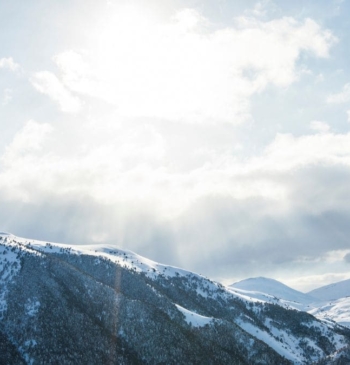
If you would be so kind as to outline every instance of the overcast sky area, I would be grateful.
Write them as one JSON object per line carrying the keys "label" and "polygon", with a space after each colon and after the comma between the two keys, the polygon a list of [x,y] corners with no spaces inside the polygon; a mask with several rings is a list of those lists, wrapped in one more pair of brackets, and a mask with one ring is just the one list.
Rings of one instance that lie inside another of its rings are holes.
{"label": "overcast sky area", "polygon": [[303,1],[267,0],[167,0],[129,1],[62,0],[0,1],[0,229],[22,237],[75,244],[106,243],[132,250],[156,261],[186,268],[227,284],[250,277],[261,276],[274,278],[302,291],[350,278],[350,1],[332,0]]}

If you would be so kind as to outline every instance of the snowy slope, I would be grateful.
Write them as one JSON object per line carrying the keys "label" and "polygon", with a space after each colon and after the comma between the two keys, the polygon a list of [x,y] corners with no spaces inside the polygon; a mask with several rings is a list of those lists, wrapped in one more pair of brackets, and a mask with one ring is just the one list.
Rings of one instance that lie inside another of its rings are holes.
{"label": "snowy slope", "polygon": [[330,323],[335,322],[344,326],[350,327],[350,297],[345,295],[350,294],[350,280],[348,280],[326,286],[312,291],[306,294],[295,290],[273,279],[259,277],[244,280],[233,284],[229,286],[230,290],[245,300],[254,301],[267,302],[280,305],[286,308],[291,308],[307,312],[319,319]]}
{"label": "snowy slope", "polygon": [[324,301],[334,300],[350,296],[350,279],[349,279],[347,280],[346,280],[331,284],[327,285],[311,291],[308,294],[314,297]]}
{"label": "snowy slope", "polygon": [[200,327],[205,326],[205,325],[210,323],[213,318],[200,315],[185,308],[181,307],[181,306],[176,304],[176,306],[180,312],[184,314],[186,322],[191,325],[195,327]]}
{"label": "snowy slope", "polygon": [[[260,357],[265,358],[263,364],[276,363],[291,364],[267,344],[258,341],[234,323],[235,318],[240,315],[242,303],[237,303],[221,284],[213,282],[199,275],[177,268],[156,263],[132,252],[111,246],[96,245],[90,246],[74,246],[29,240],[8,234],[0,234],[0,252],[4,252],[0,257],[0,293],[5,293],[1,299],[3,316],[0,322],[0,363],[29,364],[33,363],[107,363],[111,364],[158,363],[180,363],[261,364]],[[81,360],[72,362],[72,358]],[[56,351],[57,347],[65,350]]]}
{"label": "snowy slope", "polygon": [[[215,292],[221,285],[212,281],[208,281],[205,277],[176,267],[160,264],[128,250],[120,249],[115,246],[98,244],[90,245],[71,245],[38,241],[21,238],[5,232],[0,232],[0,243],[6,241],[12,248],[6,256],[8,260],[4,263],[0,263],[0,271],[3,270],[3,275],[0,281],[0,318],[2,313],[6,308],[6,303],[4,299],[7,290],[5,285],[1,283],[5,281],[8,276],[13,276],[20,268],[20,261],[17,255],[18,248],[16,243],[21,244],[21,248],[38,255],[42,253],[57,254],[69,252],[71,254],[96,256],[96,264],[103,257],[125,268],[144,273],[151,278],[156,278],[159,274],[169,278],[192,276],[199,280],[204,279],[205,286],[195,288],[197,293],[203,297],[207,296],[209,292]],[[279,305],[285,308],[301,310],[309,313],[322,320],[335,322],[350,327],[350,298],[343,298],[344,294],[350,294],[350,280],[343,281],[320,288],[306,294],[293,289],[274,279],[259,277],[244,280],[226,287],[227,291],[244,300],[251,301],[265,302]],[[338,300],[329,301],[333,297]]]}
{"label": "snowy slope", "polygon": [[340,298],[340,299],[323,302],[320,302],[317,307],[309,311],[309,313],[320,319],[325,320],[334,321],[340,324],[345,326],[350,327],[350,297]]}
{"label": "snowy slope", "polygon": [[319,302],[312,311],[310,309],[310,313],[318,318],[325,320],[331,320],[348,327],[350,327],[350,280],[346,280],[327,285],[311,291],[307,295],[311,295],[319,300]]}
{"label": "snowy slope", "polygon": [[[113,262],[121,265],[126,268],[134,270],[137,272],[144,272],[149,277],[155,277],[160,274],[170,277],[188,275],[190,272],[180,268],[158,263],[151,260],[126,249],[120,249],[114,245],[97,244],[83,245],[72,245],[32,240],[18,237],[8,233],[4,235],[4,233],[0,233],[0,240],[2,235],[10,240],[14,240],[28,250],[35,250],[39,253],[58,254],[68,253],[76,255],[83,255],[96,256],[97,260],[102,257],[107,258]],[[202,275],[194,274],[199,278],[204,278]],[[218,285],[213,283],[214,287]]]}
{"label": "snowy slope", "polygon": [[255,278],[251,278],[229,285],[230,290],[246,299],[255,300],[277,304],[287,308],[292,308],[307,311],[313,303],[317,302],[318,300],[307,294],[295,290],[276,280],[262,277]]}
{"label": "snowy slope", "polygon": [[[7,309],[6,295],[8,294],[8,286],[12,281],[15,276],[19,271],[21,266],[20,259],[18,254],[21,249],[18,244],[14,242],[15,237],[9,233],[5,232],[0,232],[0,252],[1,256],[0,263],[0,321],[3,317],[3,316]],[[36,255],[41,253],[35,252]]]}

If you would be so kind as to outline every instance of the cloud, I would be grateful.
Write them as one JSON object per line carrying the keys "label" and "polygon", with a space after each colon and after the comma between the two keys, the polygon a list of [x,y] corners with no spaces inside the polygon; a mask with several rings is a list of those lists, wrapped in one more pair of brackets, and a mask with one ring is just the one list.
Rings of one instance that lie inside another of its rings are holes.
{"label": "cloud", "polygon": [[330,131],[330,127],[327,123],[320,121],[312,121],[310,124],[310,128],[320,133],[326,133]]}
{"label": "cloud", "polygon": [[71,93],[53,73],[46,71],[42,71],[34,74],[31,80],[32,85],[34,86],[36,90],[43,94],[47,95],[54,101],[58,104],[60,108],[63,112],[74,113],[78,112],[81,108],[81,104],[80,100]]}
{"label": "cloud", "polygon": [[304,276],[293,278],[283,278],[284,283],[291,286],[291,287],[304,292],[308,292],[314,289],[327,285],[341,281],[345,280],[350,279],[349,275],[345,273],[338,273],[334,272],[334,273],[321,274],[317,275],[312,275]]}
{"label": "cloud", "polygon": [[207,25],[209,25],[209,21],[198,13],[195,9],[186,8],[177,12],[173,18],[179,27],[180,29],[181,27],[184,32],[186,32],[194,30],[200,26]]}
{"label": "cloud", "polygon": [[42,142],[47,134],[52,131],[52,127],[47,124],[41,124],[34,121],[30,119],[24,126],[15,136],[10,144],[6,148],[5,154],[2,158],[3,163],[10,166],[17,162],[19,159],[24,158],[34,152],[40,151],[42,148]]}
{"label": "cloud", "polygon": [[[336,272],[334,266],[343,260],[347,246],[349,211],[348,205],[350,169],[350,135],[333,133],[333,129],[323,121],[315,120],[310,123],[309,136],[286,132],[262,137],[260,119],[252,124],[252,100],[262,93],[282,93],[305,76],[307,60],[311,58],[326,58],[337,39],[312,19],[298,21],[290,17],[264,21],[264,6],[255,9],[260,18],[238,17],[226,27],[211,22],[193,9],[186,9],[161,20],[147,10],[133,6],[122,7],[110,4],[110,14],[90,30],[91,36],[83,49],[68,49],[53,57],[57,72],[40,71],[32,75],[31,82],[35,89],[49,98],[64,112],[75,113],[72,117],[47,113],[49,123],[27,122],[8,139],[5,152],[1,157],[0,180],[1,228],[28,237],[73,243],[103,242],[117,244],[159,261],[188,268],[218,279],[236,279],[257,275],[287,276],[297,266],[296,276],[308,275],[315,267],[321,272],[325,261],[330,272]],[[276,105],[266,104],[274,114]],[[281,131],[291,130],[285,122]],[[283,115],[273,114],[284,123]]]}
{"label": "cloud", "polygon": [[[348,240],[349,230],[347,222],[350,217],[349,209],[338,213],[324,212],[315,206],[313,212],[304,212],[303,207],[298,207],[299,201],[303,200],[305,205],[312,204],[312,199],[307,202],[308,196],[318,183],[316,178],[313,186],[304,188],[304,195],[300,196],[296,204],[285,211],[278,202],[260,198],[244,200],[234,199],[228,195],[204,197],[192,206],[175,220],[165,220],[157,214],[153,206],[142,203],[138,200],[109,204],[101,203],[82,193],[67,193],[60,196],[44,193],[33,201],[6,201],[2,196],[0,217],[2,222],[2,228],[22,236],[78,244],[97,242],[103,237],[103,242],[132,250],[158,261],[189,269],[228,283],[236,279],[261,275],[290,279],[291,272],[297,277],[317,272],[335,272],[340,269],[345,250],[348,250]],[[302,181],[308,174],[307,170],[297,176]],[[321,196],[325,194],[328,186],[322,186]],[[338,232],[342,232],[343,236],[339,237]],[[334,209],[330,203],[328,209]],[[341,188],[346,188],[345,181]]]}
{"label": "cloud", "polygon": [[319,133],[320,134],[295,137],[290,134],[277,134],[273,142],[267,146],[262,156],[252,160],[252,165],[256,168],[274,171],[288,171],[308,165],[335,165],[339,164],[344,166],[349,167],[350,163],[350,134]]}
{"label": "cloud", "polygon": [[[3,182],[2,186],[10,191],[15,188],[9,183],[16,176],[16,190],[21,186],[22,192],[11,193],[34,199],[44,191],[59,195],[69,192],[82,193],[100,202],[117,203],[121,201],[139,200],[146,204],[152,204],[159,213],[168,218],[181,214],[198,199],[212,195],[228,195],[236,199],[261,198],[279,202],[281,206],[288,205],[291,187],[287,177],[298,170],[320,168],[325,170],[338,167],[347,171],[350,167],[350,134],[319,133],[312,135],[296,137],[290,134],[280,134],[258,155],[243,159],[233,156],[231,150],[222,149],[216,145],[204,147],[199,134],[201,129],[195,128],[192,134],[188,128],[185,142],[182,133],[176,138],[172,129],[161,129],[151,124],[125,122],[104,124],[102,129],[99,123],[67,127],[74,145],[65,143],[67,154],[63,153],[61,134],[51,133],[52,129],[49,125],[29,122],[15,136],[13,140],[8,146],[2,160],[4,168],[0,177]],[[32,183],[36,176],[45,176],[36,184]],[[207,135],[207,142],[212,143]]]}
{"label": "cloud", "polygon": [[253,8],[246,9],[244,13],[245,15],[261,19],[271,15],[273,14],[277,14],[280,10],[273,1],[269,0],[264,0],[260,1],[257,1],[254,6]]}
{"label": "cloud", "polygon": [[[48,124],[29,121],[17,133],[7,147],[2,159],[0,186],[2,193],[0,218],[4,229],[23,236],[78,244],[103,240],[135,251],[158,261],[183,267],[226,282],[251,276],[262,275],[288,279],[292,269],[296,277],[327,272],[346,271],[344,256],[348,249],[350,211],[348,201],[350,194],[349,134],[318,133],[308,136],[279,135],[260,155],[240,160],[217,150],[199,166],[181,169],[175,166],[169,151],[168,137],[153,125],[139,123],[113,124],[108,129],[108,139],[99,124],[69,128],[75,148],[62,142],[60,135]],[[66,156],[61,152],[70,149]],[[202,130],[196,126],[197,135]]]}
{"label": "cloud", "polygon": [[47,151],[43,152],[44,144],[47,137],[52,131],[52,127],[48,124],[40,123],[30,120],[24,126],[14,137],[10,144],[6,146],[5,151],[0,160],[4,171],[0,176],[0,186],[4,195],[9,199],[28,201],[30,200],[30,192],[27,186],[49,185],[45,178],[47,175],[47,162],[52,163],[56,162],[51,159],[49,155],[43,156]]}
{"label": "cloud", "polygon": [[12,89],[6,88],[3,92],[3,96],[2,103],[0,103],[4,106],[5,106],[11,102],[12,98],[12,93],[13,93]]}
{"label": "cloud", "polygon": [[348,83],[344,85],[343,89],[340,93],[332,94],[328,96],[327,101],[328,103],[337,104],[345,103],[350,101],[350,83]]}
{"label": "cloud", "polygon": [[14,61],[12,57],[8,57],[10,58],[0,58],[0,69],[2,68],[6,68],[12,71],[16,71],[20,69],[20,65],[15,62]]}
{"label": "cloud", "polygon": [[253,9],[252,11],[251,9],[252,14],[257,17],[261,17],[265,16],[267,12],[267,8],[270,4],[270,1],[260,1],[256,3]]}
{"label": "cloud", "polygon": [[251,119],[250,100],[253,95],[262,92],[270,85],[284,88],[297,81],[301,73],[298,67],[298,60],[303,52],[319,57],[327,57],[330,48],[336,41],[334,36],[311,19],[299,22],[292,18],[283,18],[266,22],[250,18],[238,18],[235,26],[218,29],[212,26],[209,21],[193,9],[183,9],[167,22],[160,22],[135,7],[130,6],[114,12],[94,31],[96,42],[84,51],[69,50],[56,55],[54,59],[60,71],[59,77],[46,73],[37,75],[41,80],[34,82],[38,90],[49,95],[67,109],[77,109],[77,100],[67,95],[68,91],[80,97],[93,97],[115,106],[121,116],[132,118],[152,118],[193,123],[228,123],[236,125]]}
{"label": "cloud", "polygon": [[[327,101],[328,103],[333,104],[341,104],[348,103],[350,100],[350,83],[346,83],[343,87],[342,91],[339,93],[332,94],[328,96]],[[348,110],[347,113],[348,121],[350,121],[350,110]]]}

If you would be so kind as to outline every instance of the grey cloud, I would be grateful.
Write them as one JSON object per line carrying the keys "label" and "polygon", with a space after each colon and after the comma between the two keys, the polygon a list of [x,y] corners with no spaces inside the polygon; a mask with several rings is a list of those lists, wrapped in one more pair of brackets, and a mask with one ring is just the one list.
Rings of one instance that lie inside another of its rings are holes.
{"label": "grey cloud", "polygon": [[132,250],[142,255],[171,264],[178,262],[175,249],[176,245],[172,241],[171,229],[165,225],[160,224],[150,208],[128,204],[105,205],[100,204],[85,196],[67,196],[63,197],[43,196],[41,200],[35,203],[24,203],[0,200],[1,209],[0,214],[1,230],[10,232],[16,235],[28,238],[72,244],[89,244],[99,242],[116,245],[120,247]]}
{"label": "grey cloud", "polygon": [[300,260],[312,270],[313,263],[323,257],[328,251],[349,249],[348,239],[350,232],[349,222],[350,218],[349,198],[350,190],[348,183],[350,176],[350,170],[343,165],[339,166],[313,166],[300,169],[292,173],[271,175],[269,178],[286,186],[289,192],[286,209],[280,208],[287,203],[262,199],[235,200],[228,196],[203,199],[182,216],[177,228],[177,241],[180,246],[186,240],[186,247],[192,254],[182,259],[185,267],[197,271],[205,271],[207,275],[215,277],[270,275],[279,270],[294,270],[296,265],[301,266]]}
{"label": "grey cloud", "polygon": [[[211,206],[206,209],[200,208],[201,213],[195,218],[192,213],[192,220],[186,228],[179,229],[182,239],[186,239],[189,247],[194,247],[193,254],[185,260],[186,266],[196,271],[206,271],[207,275],[214,276],[247,275],[246,276],[258,275],[273,271],[287,265],[292,266],[301,257],[316,259],[329,250],[343,249],[349,246],[346,237],[350,232],[347,222],[350,217],[350,212],[325,212],[312,215],[297,211],[285,216],[279,214],[266,216],[261,209],[261,205],[270,206],[270,201],[257,200],[247,204],[243,201],[236,201],[227,197],[225,203],[218,201],[210,202]],[[343,232],[340,238],[337,232]],[[215,213],[218,208],[221,214]]]}
{"label": "grey cloud", "polygon": [[[273,276],[277,272],[283,270],[293,272],[296,265],[301,265],[300,260],[311,267],[315,261],[320,260],[328,251],[349,249],[350,225],[350,206],[347,199],[350,195],[349,172],[344,166],[302,168],[288,176],[284,175],[274,176],[275,181],[279,179],[288,186],[290,192],[286,208],[279,206],[287,203],[262,198],[236,199],[226,195],[202,197],[178,218],[171,221],[166,221],[157,215],[153,209],[138,202],[109,205],[100,204],[84,196],[44,196],[34,204],[1,200],[0,220],[2,224],[1,229],[24,237],[75,244],[84,244],[99,241],[129,249],[156,261],[186,268],[213,278],[245,277],[258,275]],[[349,254],[343,259],[350,262]]]}

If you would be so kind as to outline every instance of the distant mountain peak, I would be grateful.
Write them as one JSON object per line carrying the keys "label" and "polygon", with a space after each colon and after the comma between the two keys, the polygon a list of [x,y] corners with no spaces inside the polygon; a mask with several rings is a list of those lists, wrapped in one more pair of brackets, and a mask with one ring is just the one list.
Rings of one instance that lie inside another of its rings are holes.
{"label": "distant mountain peak", "polygon": [[291,288],[279,281],[274,279],[260,276],[261,277],[256,277],[245,279],[235,283],[231,284],[230,287],[245,290],[250,290],[267,293],[273,295],[284,295],[287,293],[293,293],[304,294]]}
{"label": "distant mountain peak", "polygon": [[307,310],[308,305],[318,300],[311,296],[291,288],[284,284],[274,279],[263,277],[256,277],[254,278],[249,278],[230,285],[229,288],[244,297],[249,298],[253,298],[260,301],[273,303],[281,305],[287,308],[292,308],[300,310]]}
{"label": "distant mountain peak", "polygon": [[350,296],[350,279],[347,279],[342,281],[326,285],[308,292],[308,294],[320,300],[335,300],[349,296]]}
{"label": "distant mountain peak", "polygon": [[256,277],[253,277],[244,279],[234,283],[229,286],[246,285],[258,285],[261,283],[272,283],[276,284],[277,283],[283,285],[285,285],[284,284],[274,279],[266,277],[260,276]]}

